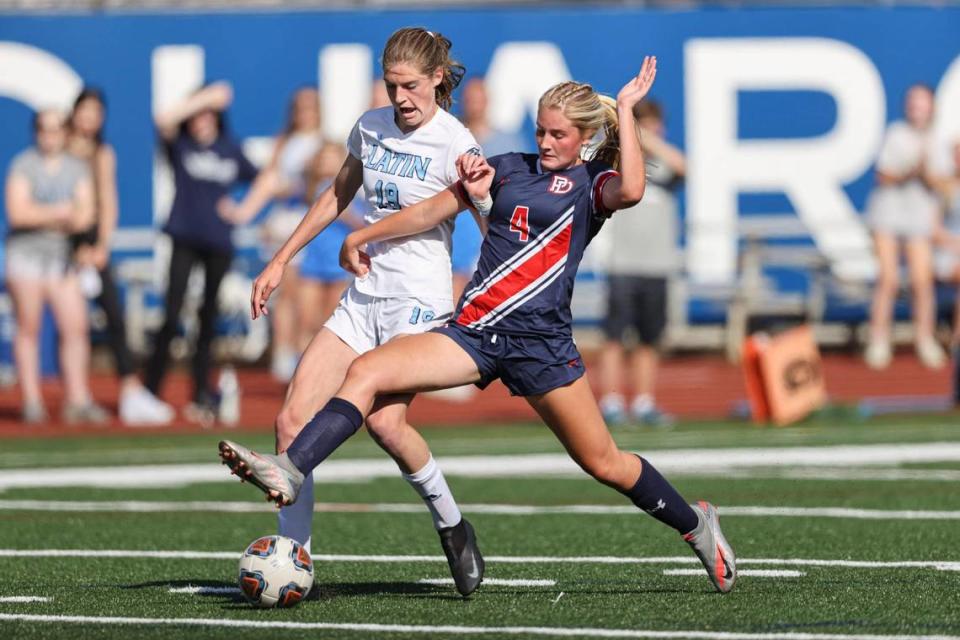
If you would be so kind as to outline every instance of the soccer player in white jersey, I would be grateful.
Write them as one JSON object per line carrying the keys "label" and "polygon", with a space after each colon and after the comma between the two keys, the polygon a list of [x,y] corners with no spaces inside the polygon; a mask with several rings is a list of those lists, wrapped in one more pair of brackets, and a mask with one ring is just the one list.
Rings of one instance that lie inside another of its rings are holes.
{"label": "soccer player in white jersey", "polygon": [[[348,138],[349,155],[331,187],[321,194],[301,223],[254,282],[251,301],[253,318],[267,312],[267,302],[293,256],[347,208],[361,186],[372,211],[365,217],[370,224],[442,191],[458,180],[456,157],[480,151],[471,133],[445,110],[465,69],[451,58],[449,39],[421,28],[403,28],[388,39],[382,58],[385,85],[392,105],[364,113]],[[452,221],[423,232],[400,240],[372,243],[366,248],[375,269],[349,286],[333,315],[308,346],[297,368],[275,424],[278,452],[282,452],[339,388],[351,363],[360,355],[391,340],[433,329],[452,315],[451,247]],[[462,516],[448,486],[421,436],[406,421],[406,411],[413,394],[382,399],[365,421],[372,437],[397,463],[407,481],[425,501],[437,529],[458,591],[465,596],[473,592],[483,579],[483,563],[472,527]],[[309,547],[314,500],[312,477],[307,479],[300,501],[279,511],[279,532]]]}

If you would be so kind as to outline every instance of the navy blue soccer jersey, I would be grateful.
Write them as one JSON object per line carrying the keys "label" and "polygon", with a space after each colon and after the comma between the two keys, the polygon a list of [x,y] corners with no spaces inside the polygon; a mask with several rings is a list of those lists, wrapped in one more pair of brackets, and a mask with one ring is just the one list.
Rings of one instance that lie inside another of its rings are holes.
{"label": "navy blue soccer jersey", "polygon": [[598,161],[586,162],[562,171],[541,171],[537,155],[510,153],[487,159],[495,171],[491,192],[493,200],[488,232],[483,242],[477,268],[459,303],[455,318],[457,324],[476,330],[487,329],[509,335],[563,336],[572,334],[570,306],[575,276],[584,251],[610,213],[604,210],[600,194],[606,181],[618,174],[606,164]]}

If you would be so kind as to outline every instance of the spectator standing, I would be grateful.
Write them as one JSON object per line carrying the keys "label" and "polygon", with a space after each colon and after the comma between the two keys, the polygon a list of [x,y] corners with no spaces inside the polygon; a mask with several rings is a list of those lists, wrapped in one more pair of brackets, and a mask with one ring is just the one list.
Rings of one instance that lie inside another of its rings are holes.
{"label": "spectator standing", "polygon": [[110,261],[111,241],[118,222],[118,205],[115,151],[112,146],[105,142],[103,134],[106,111],[105,98],[99,90],[86,87],[80,93],[74,103],[68,123],[67,151],[87,164],[92,180],[94,213],[92,226],[73,236],[75,261],[82,271],[86,269],[93,284],[100,283],[91,293],[105,313],[108,342],[115,361],[116,370],[120,381],[119,416],[126,425],[157,425],[169,423],[174,415],[173,408],[159,400],[144,387],[135,373],[133,358],[127,344],[126,331],[119,295],[113,276]]}
{"label": "spectator standing", "polygon": [[[487,158],[511,152],[524,152],[529,150],[529,145],[523,137],[514,133],[504,132],[493,127],[489,121],[489,98],[484,78],[474,77],[465,82],[462,95],[462,122],[473,135]],[[454,300],[458,299],[475,271],[483,237],[479,226],[471,224],[458,224],[454,227],[452,258]]]}
{"label": "spectator standing", "polygon": [[[659,349],[667,318],[668,279],[678,266],[678,218],[676,197],[672,192],[686,174],[684,153],[664,140],[664,119],[660,105],[652,100],[639,103],[634,110],[641,133],[641,145],[646,158],[647,184],[645,195],[640,203],[613,216],[607,225],[611,244],[609,270],[608,310],[604,325],[606,341],[601,354],[601,411],[609,425],[628,421],[627,406],[622,390],[627,386],[636,394],[629,410],[634,421],[651,426],[669,426],[674,420],[658,408],[655,399],[655,390],[660,358]],[[637,346],[628,352],[627,333],[631,329],[636,335]]]}
{"label": "spectator standing", "polygon": [[[321,117],[319,95],[315,87],[303,87],[294,93],[289,105],[287,122],[283,132],[277,139],[270,161],[264,171],[276,171],[276,176],[270,181],[274,203],[262,228],[264,240],[262,255],[268,262],[296,228],[308,209],[304,203],[306,167],[321,146]],[[297,295],[301,285],[299,265],[302,259],[298,254],[286,269],[269,317],[272,331],[271,374],[279,381],[286,383],[291,379],[304,345],[299,343],[304,330],[301,325],[305,318],[297,313]],[[256,214],[256,210],[240,212],[236,222],[242,222]]]}
{"label": "spectator standing", "polygon": [[[364,226],[363,213],[366,204],[359,198],[355,198],[354,203],[312,240],[299,255],[303,255],[301,266],[301,284],[298,289],[298,314],[302,326],[301,344],[305,348],[327,321],[337,306],[343,292],[352,276],[339,266],[339,248],[350,232]],[[347,156],[347,150],[343,144],[326,143],[309,163],[306,172],[306,189],[301,199],[304,212],[326,189],[331,186]]]}
{"label": "spectator standing", "polygon": [[12,299],[17,326],[14,342],[14,354],[22,396],[22,419],[27,424],[43,424],[49,419],[40,390],[39,340],[44,304],[50,303],[59,333],[59,352],[66,399],[61,418],[68,424],[85,422],[102,423],[109,419],[106,411],[93,402],[88,383],[90,349],[86,305],[72,261],[70,234],[89,227],[93,218],[94,198],[89,169],[83,162],[65,152],[66,136],[64,117],[55,110],[37,112],[33,120],[35,145],[14,158],[6,180],[5,197],[8,227],[6,242],[6,284]]}
{"label": "spectator standing", "polygon": [[934,111],[934,95],[929,87],[917,84],[908,89],[905,102],[905,120],[894,122],[888,127],[876,166],[876,185],[867,204],[868,217],[873,233],[879,271],[870,312],[870,333],[865,355],[866,364],[873,369],[885,369],[892,359],[891,324],[894,303],[899,287],[899,262],[901,244],[906,257],[912,294],[912,310],[915,332],[915,349],[918,357],[925,366],[932,368],[943,367],[945,354],[934,338],[935,312],[931,239],[939,207],[938,198],[928,182],[927,165],[932,151],[931,128]]}
{"label": "spectator standing", "polygon": [[[202,302],[199,312],[199,331],[192,361],[193,392],[191,405],[187,409],[188,417],[205,421],[217,414],[219,399],[210,386],[211,346],[214,335],[219,287],[233,257],[232,220],[235,212],[228,195],[237,184],[252,181],[258,172],[225,127],[224,113],[234,98],[229,83],[219,82],[207,86],[156,116],[156,125],[174,176],[175,195],[170,214],[164,230],[172,239],[172,244],[164,322],[156,338],[153,353],[147,364],[146,387],[157,396],[169,364],[169,346],[176,332],[191,270],[197,263],[203,267],[205,277]],[[268,193],[269,189],[262,182],[250,189],[252,193]]]}
{"label": "spectator standing", "polygon": [[[951,174],[944,176],[931,176],[930,180],[942,198],[943,216],[935,227],[933,237],[935,245],[934,263],[936,278],[960,287],[960,140],[952,146],[952,161]],[[954,402],[960,405],[960,288],[955,294],[951,351],[953,363]]]}

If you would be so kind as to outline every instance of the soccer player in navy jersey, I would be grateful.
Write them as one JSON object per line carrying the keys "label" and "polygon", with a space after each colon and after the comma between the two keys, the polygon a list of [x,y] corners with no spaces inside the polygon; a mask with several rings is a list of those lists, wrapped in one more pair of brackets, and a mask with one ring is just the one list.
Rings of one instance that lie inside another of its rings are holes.
{"label": "soccer player in navy jersey", "polygon": [[[354,361],[338,393],[280,456],[260,455],[229,441],[220,442],[221,456],[237,475],[247,478],[280,505],[295,501],[301,479],[357,430],[379,395],[445,388],[473,383],[483,387],[499,377],[513,394],[523,396],[557,436],[573,459],[591,476],[623,493],[644,511],[678,531],[698,555],[718,592],[730,592],[736,579],[735,555],[721,532],[716,509],[706,502],[689,505],[650,463],[637,455],[620,450],[606,427],[584,373],[584,367],[572,337],[570,302],[575,275],[585,247],[610,215],[639,202],[645,189],[644,162],[633,107],[647,95],[656,75],[656,58],[645,58],[639,74],[621,89],[615,102],[582,83],[565,82],[551,88],[540,99],[537,120],[538,155],[506,154],[489,159],[464,153],[458,160],[459,184],[347,237],[341,252],[341,264],[362,278],[368,273],[369,262],[359,248],[368,242],[405,236],[430,228],[470,205],[489,220],[477,270],[460,301],[453,320],[436,330],[380,346]],[[589,142],[601,131],[604,140],[594,152]]]}

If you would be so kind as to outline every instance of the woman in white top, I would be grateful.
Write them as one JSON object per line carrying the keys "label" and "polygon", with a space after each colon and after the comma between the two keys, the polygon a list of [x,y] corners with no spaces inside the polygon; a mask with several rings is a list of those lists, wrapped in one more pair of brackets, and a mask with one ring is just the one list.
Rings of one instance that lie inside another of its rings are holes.
{"label": "woman in white top", "polygon": [[[960,140],[952,145],[952,172],[945,176],[932,176],[931,180],[942,199],[942,217],[935,226],[933,238],[936,247],[935,258],[935,273],[938,280],[960,285]],[[959,366],[960,332],[960,295],[956,296],[954,312],[952,344],[955,367]]]}
{"label": "woman in white top", "polygon": [[931,240],[939,205],[938,200],[926,177],[926,167],[931,149],[931,126],[933,118],[934,98],[932,90],[925,85],[914,85],[907,91],[905,103],[905,121],[894,121],[887,130],[876,168],[877,184],[868,202],[868,218],[873,231],[879,271],[870,312],[870,338],[865,354],[866,363],[872,368],[881,369],[889,365],[892,357],[891,338],[891,318],[898,287],[899,247],[903,244],[908,266],[912,295],[912,311],[914,319],[916,352],[923,364],[932,368],[942,367],[945,357],[934,337],[935,312],[934,307],[932,251]]}
{"label": "woman in white top", "polygon": [[[365,221],[372,223],[442,191],[458,180],[456,158],[465,153],[480,153],[472,134],[445,110],[465,69],[450,58],[450,40],[421,28],[403,28],[393,34],[387,42],[382,59],[385,85],[392,105],[364,113],[353,128],[348,141],[349,154],[332,186],[321,194],[292,235],[256,279],[251,300],[253,318],[267,312],[267,301],[296,253],[349,207],[361,185],[370,209]],[[448,320],[453,310],[450,255],[453,224],[451,220],[415,236],[372,244],[366,248],[374,267],[366,278],[354,280],[328,322],[310,343],[297,368],[276,421],[277,449],[282,452],[339,388],[351,363],[361,354],[400,336],[422,333]],[[465,523],[442,475],[421,436],[406,422],[406,410],[412,394],[382,399],[365,422],[373,438],[392,456],[408,481],[428,505],[460,593],[468,595],[483,577],[461,569],[482,564],[472,536],[465,535]],[[313,505],[312,477],[307,479],[300,501],[280,511],[280,533],[309,545]]]}
{"label": "woman in white top", "polygon": [[[232,222],[242,224],[257,214],[266,200],[273,199],[273,205],[261,229],[262,241],[262,254],[267,261],[275,254],[301,221],[308,208],[303,204],[305,192],[304,173],[309,162],[322,145],[320,103],[317,88],[308,86],[298,89],[290,99],[287,120],[283,132],[277,137],[270,160],[261,173],[261,178],[241,205],[228,217]],[[291,379],[301,351],[298,338],[302,332],[297,312],[296,295],[300,285],[299,261],[297,256],[285,273],[282,284],[273,303],[270,318],[272,333],[271,373],[278,380],[285,383]]]}

